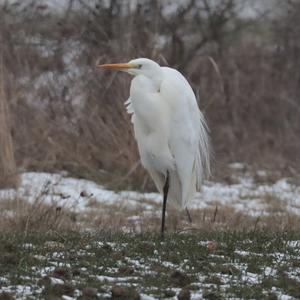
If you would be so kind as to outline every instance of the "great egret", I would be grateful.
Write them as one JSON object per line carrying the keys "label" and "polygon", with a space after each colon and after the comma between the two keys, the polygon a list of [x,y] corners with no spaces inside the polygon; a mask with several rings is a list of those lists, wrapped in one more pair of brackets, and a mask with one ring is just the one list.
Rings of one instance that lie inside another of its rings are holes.
{"label": "great egret", "polygon": [[162,67],[154,61],[144,58],[138,58],[125,63],[97,65],[104,69],[124,71],[134,76],[131,82],[129,99],[125,102],[128,113],[132,115],[132,122],[142,164],[146,168],[153,180],[159,192],[163,194],[163,200],[161,234],[164,235],[166,205],[169,198],[172,205],[186,209],[189,201],[194,195],[197,188],[200,188],[203,179],[210,174],[210,147],[207,126],[203,115],[199,109],[192,88],[182,74],[176,70],[168,67]]}

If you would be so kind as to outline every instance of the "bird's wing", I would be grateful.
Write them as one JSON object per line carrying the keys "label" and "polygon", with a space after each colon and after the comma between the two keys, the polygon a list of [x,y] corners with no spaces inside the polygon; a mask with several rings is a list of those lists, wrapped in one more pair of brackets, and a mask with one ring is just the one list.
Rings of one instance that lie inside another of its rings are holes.
{"label": "bird's wing", "polygon": [[135,115],[134,114],[134,110],[131,100],[130,96],[125,103],[124,102],[126,109],[127,113],[131,115],[131,123],[134,124]]}
{"label": "bird's wing", "polygon": [[130,114],[134,113],[134,110],[132,104],[130,96],[125,103],[124,103],[128,114]]}
{"label": "bird's wing", "polygon": [[164,79],[161,86],[161,91],[162,99],[168,101],[170,109],[170,113],[169,117],[170,127],[169,144],[170,150],[175,159],[177,172],[182,188],[182,193],[181,198],[182,206],[186,206],[188,201],[192,198],[196,190],[196,187],[200,187],[202,180],[209,171],[209,141],[204,118],[198,107],[196,99],[190,86],[183,76],[176,70],[168,68],[164,68]]}

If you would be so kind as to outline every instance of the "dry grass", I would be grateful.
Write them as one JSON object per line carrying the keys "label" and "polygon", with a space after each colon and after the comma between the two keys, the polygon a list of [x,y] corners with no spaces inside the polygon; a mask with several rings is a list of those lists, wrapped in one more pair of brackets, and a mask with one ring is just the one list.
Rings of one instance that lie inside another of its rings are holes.
{"label": "dry grass", "polygon": [[201,94],[200,108],[204,110],[210,128],[216,156],[216,177],[226,177],[227,163],[233,161],[246,161],[260,168],[278,169],[287,175],[296,177],[299,172],[300,130],[299,117],[299,50],[299,40],[297,36],[299,5],[291,1],[283,6],[282,14],[274,20],[266,16],[255,20],[244,20],[239,18],[236,0],[220,0],[220,5],[212,8],[207,0],[189,1],[189,6],[179,6],[178,11],[166,16],[163,12],[166,4],[145,0],[144,5],[128,10],[127,1],[110,1],[107,8],[99,2],[95,7],[85,5],[84,1],[70,1],[70,6],[59,15],[50,14],[47,7],[42,8],[33,2],[24,8],[8,5],[0,11],[0,39],[4,61],[5,85],[12,115],[12,129],[16,155],[17,165],[28,170],[68,170],[73,176],[89,178],[116,188],[125,186],[132,189],[152,189],[153,185],[140,165],[129,117],[126,113],[123,104],[128,96],[129,78],[124,74],[118,75],[101,72],[94,68],[96,61],[105,62],[126,61],[134,57],[146,56],[179,69],[188,78],[197,94]]}
{"label": "dry grass", "polygon": [[[140,201],[136,206],[120,205],[111,205],[100,203],[90,203],[90,210],[80,213],[73,212],[66,208],[58,206],[57,204],[49,205],[45,204],[45,193],[36,196],[32,204],[18,197],[12,198],[2,199],[0,203],[0,231],[7,232],[23,233],[26,235],[33,232],[58,232],[89,230],[104,232],[118,233],[122,232],[141,233],[159,233],[161,221],[161,206],[148,200]],[[300,230],[300,217],[288,212],[284,207],[282,201],[277,200],[275,196],[267,196],[261,200],[269,204],[267,211],[268,215],[254,216],[239,212],[237,212],[234,208],[220,205],[199,210],[189,210],[192,218],[192,223],[189,223],[186,211],[180,212],[169,209],[167,216],[167,223],[166,228],[169,233],[176,232],[211,232],[223,230],[236,231],[251,231],[266,228],[271,231],[278,232],[289,230]],[[145,209],[145,204],[152,205],[153,209],[149,210]]]}
{"label": "dry grass", "polygon": [[74,230],[79,230],[79,225],[76,221],[74,213],[55,205],[48,205],[44,203],[43,195],[39,195],[32,203],[20,198],[13,198],[1,199],[0,205],[1,211],[0,216],[0,227],[2,232],[19,233],[24,233],[26,236],[28,233],[39,232],[62,232]]}

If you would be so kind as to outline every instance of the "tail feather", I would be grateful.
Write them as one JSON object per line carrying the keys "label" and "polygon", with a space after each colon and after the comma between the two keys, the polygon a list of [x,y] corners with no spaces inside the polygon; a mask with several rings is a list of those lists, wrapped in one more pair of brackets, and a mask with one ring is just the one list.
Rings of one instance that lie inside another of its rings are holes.
{"label": "tail feather", "polygon": [[197,150],[195,161],[196,184],[198,190],[199,190],[204,179],[210,177],[211,174],[210,159],[211,148],[209,136],[209,130],[205,120],[204,116],[200,110],[199,113],[200,117],[199,134],[199,144]]}

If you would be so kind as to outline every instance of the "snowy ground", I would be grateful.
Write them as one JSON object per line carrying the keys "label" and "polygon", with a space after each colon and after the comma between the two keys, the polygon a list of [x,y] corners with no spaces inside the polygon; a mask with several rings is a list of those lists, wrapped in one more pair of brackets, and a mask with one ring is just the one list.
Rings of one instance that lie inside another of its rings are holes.
{"label": "snowy ground", "polygon": [[[105,188],[93,182],[81,179],[76,179],[67,177],[63,174],[56,174],[27,172],[22,174],[20,187],[16,190],[0,190],[0,199],[11,199],[17,196],[32,203],[38,198],[42,198],[45,203],[68,208],[78,213],[82,212],[86,212],[94,208],[95,204],[116,205],[121,205],[127,207],[142,207],[145,211],[156,209],[158,205],[162,203],[162,196],[156,193],[142,193],[130,191],[126,191],[116,192]],[[228,206],[235,211],[252,216],[262,216],[277,213],[288,213],[300,215],[300,187],[292,183],[287,178],[283,178],[272,183],[263,182],[258,182],[252,178],[248,173],[242,174],[238,172],[242,165],[238,164],[233,164],[232,184],[227,184],[215,182],[206,182],[203,186],[201,191],[190,204],[190,209],[202,209]],[[261,170],[258,174],[262,180],[268,174]]]}
{"label": "snowy ground", "polygon": [[[172,229],[172,218],[167,218],[167,235],[163,242],[158,234],[161,209],[161,196],[156,193],[141,193],[129,191],[114,192],[87,180],[71,178],[64,173],[53,174],[28,172],[21,175],[21,183],[17,190],[0,190],[0,224],[9,234],[0,233],[0,299],[114,299],[118,294],[120,299],[140,299],[144,300],[165,299],[294,299],[300,298],[300,236],[296,229],[300,214],[300,187],[287,178],[275,179],[266,172],[248,173],[242,164],[231,164],[232,173],[228,184],[208,181],[190,204],[191,215],[200,216],[198,224],[205,223],[205,211],[211,213],[205,226],[184,230],[177,225]],[[71,233],[65,234],[60,222],[52,226],[57,221],[56,208],[60,211],[72,212],[76,217],[71,220]],[[144,220],[156,214],[154,222],[158,227],[142,227]],[[271,228],[266,221],[259,229],[256,225],[259,219],[272,219]],[[108,224],[115,226],[118,231],[102,231]],[[28,209],[20,204],[20,200],[33,205]],[[221,226],[214,226],[218,206],[218,221]],[[126,230],[131,226],[138,227],[138,221],[140,230]],[[48,223],[46,230],[42,231],[42,223]],[[40,209],[40,204],[46,204],[46,210]],[[81,214],[90,222],[84,224]],[[227,225],[234,219],[234,212],[237,216],[231,226]],[[96,226],[89,226],[94,217]],[[283,225],[273,229],[284,219]],[[14,225],[16,234],[10,233]],[[254,222],[248,223],[247,216]],[[97,230],[76,230],[77,228]],[[84,227],[77,224],[89,225]]]}
{"label": "snowy ground", "polygon": [[[38,237],[28,236],[26,239],[14,236],[7,239],[0,236],[2,257],[0,261],[0,297],[3,292],[14,296],[18,299],[133,299],[151,300],[158,299],[275,299],[293,300],[300,296],[299,240],[287,240],[287,236],[278,234],[274,236],[258,232],[255,239],[252,235],[239,235],[225,232],[208,236],[202,235],[176,235],[168,237],[163,241],[153,236],[142,236],[82,235],[78,234],[57,236],[45,235]],[[2,294],[3,299],[14,299]],[[207,238],[214,238],[213,242]]]}
{"label": "snowy ground", "polygon": [[[3,259],[0,259],[0,299],[6,299],[108,299],[130,300],[181,299],[193,300],[208,299],[281,299],[288,300],[299,299],[300,294],[299,235],[286,236],[285,234],[271,235],[266,232],[259,232],[254,236],[250,234],[235,234],[223,232],[211,235],[177,235],[169,236],[163,241],[157,237],[146,235],[142,236],[82,235],[78,234],[30,236],[24,237],[4,237],[0,235],[0,248]],[[296,240],[287,240],[288,237]]]}

